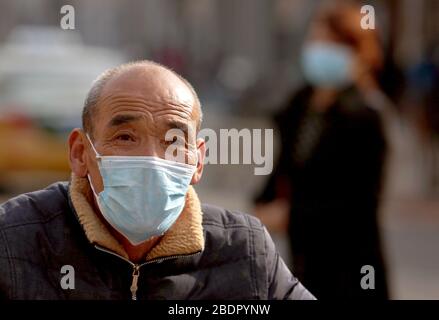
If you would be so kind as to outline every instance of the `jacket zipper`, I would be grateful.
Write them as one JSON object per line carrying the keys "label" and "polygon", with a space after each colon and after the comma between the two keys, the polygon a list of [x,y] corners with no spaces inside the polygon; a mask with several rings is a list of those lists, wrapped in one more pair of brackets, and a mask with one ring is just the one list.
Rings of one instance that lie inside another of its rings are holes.
{"label": "jacket zipper", "polygon": [[133,267],[132,282],[130,289],[132,296],[132,300],[137,300],[137,295],[136,295],[138,287],[137,285],[138,279],[140,273],[139,271],[140,267],[137,265]]}
{"label": "jacket zipper", "polygon": [[202,251],[184,255],[175,255],[161,258],[157,258],[140,264],[136,264],[127,259],[122,256],[111,251],[103,248],[95,244],[95,248],[99,250],[107,253],[117,257],[125,261],[131,265],[133,269],[132,278],[132,282],[130,288],[132,300],[137,300],[137,295],[138,285],[137,285],[140,274],[140,268],[145,265],[155,263],[159,263],[163,261],[179,258],[187,258],[198,254]]}

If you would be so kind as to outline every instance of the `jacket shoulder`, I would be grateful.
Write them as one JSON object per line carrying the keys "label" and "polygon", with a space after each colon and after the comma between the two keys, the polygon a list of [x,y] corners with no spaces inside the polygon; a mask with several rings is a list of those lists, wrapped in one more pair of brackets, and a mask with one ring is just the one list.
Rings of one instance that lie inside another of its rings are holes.
{"label": "jacket shoulder", "polygon": [[238,211],[234,211],[228,210],[224,208],[209,204],[202,204],[203,220],[203,226],[214,226],[223,228],[227,229],[240,228],[244,228],[256,230],[263,231],[263,226],[259,219],[249,214],[243,213]]}
{"label": "jacket shoulder", "polygon": [[46,222],[65,211],[68,204],[67,188],[68,182],[57,182],[44,189],[20,195],[9,200],[0,205],[0,229],[2,229],[29,224]]}

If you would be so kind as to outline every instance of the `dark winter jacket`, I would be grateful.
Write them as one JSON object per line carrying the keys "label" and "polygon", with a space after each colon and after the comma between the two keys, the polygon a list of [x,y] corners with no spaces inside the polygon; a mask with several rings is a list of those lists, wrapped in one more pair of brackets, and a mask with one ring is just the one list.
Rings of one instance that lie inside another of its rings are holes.
{"label": "dark winter jacket", "polygon": [[311,295],[290,272],[277,252],[271,239],[266,230],[256,218],[209,205],[201,205],[194,190],[190,188],[186,198],[185,208],[176,222],[148,254],[143,263],[133,264],[122,246],[112,235],[93,210],[90,188],[87,180],[73,176],[70,183],[56,183],[43,190],[22,195],[12,199],[0,206],[0,296],[4,299],[222,299],[314,299]]}

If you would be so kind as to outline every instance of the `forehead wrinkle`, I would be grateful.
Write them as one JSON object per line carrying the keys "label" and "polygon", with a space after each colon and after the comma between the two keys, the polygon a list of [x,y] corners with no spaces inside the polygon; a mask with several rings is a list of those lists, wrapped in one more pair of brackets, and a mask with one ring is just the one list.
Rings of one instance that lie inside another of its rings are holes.
{"label": "forehead wrinkle", "polygon": [[167,103],[180,104],[186,106],[191,109],[192,105],[193,104],[188,103],[185,99],[180,99],[173,97],[168,97],[158,96],[153,99],[149,98],[147,98],[143,95],[137,94],[126,94],[116,93],[112,93],[100,98],[100,101],[104,103],[105,102],[110,99],[116,101],[144,101],[150,103]]}
{"label": "forehead wrinkle", "polygon": [[192,118],[192,112],[186,108],[180,106],[168,105],[161,105],[158,107],[152,107],[149,105],[143,104],[130,104],[122,103],[119,104],[108,106],[110,115],[114,115],[118,113],[128,113],[132,112],[141,113],[147,113],[149,117],[154,118],[154,117],[172,115],[178,116],[182,118]]}
{"label": "forehead wrinkle", "polygon": [[162,110],[157,112],[156,113],[155,111],[154,116],[158,118],[162,117],[177,116],[185,121],[191,119],[191,113],[184,112],[180,112],[176,110],[170,110],[172,111],[166,110]]}
{"label": "forehead wrinkle", "polygon": [[152,116],[152,113],[150,109],[145,107],[144,105],[139,106],[137,105],[132,105],[128,106],[125,104],[120,104],[122,105],[111,106],[109,111],[107,112],[113,117],[118,114],[131,114],[135,113],[136,114],[140,114]]}
{"label": "forehead wrinkle", "polygon": [[111,101],[111,104],[119,105],[119,104],[123,105],[144,106],[148,107],[152,107],[156,109],[159,109],[167,107],[170,109],[171,108],[181,109],[182,112],[185,112],[189,114],[192,112],[192,107],[183,103],[179,103],[168,101],[157,101],[142,99],[116,99],[118,100]]}
{"label": "forehead wrinkle", "polygon": [[151,100],[140,97],[136,97],[116,95],[112,95],[104,98],[100,103],[104,105],[107,104],[117,108],[118,106],[135,107],[149,109],[163,109],[166,113],[174,108],[179,110],[177,111],[189,115],[193,114],[193,107],[188,105],[183,102],[179,102],[166,100]]}

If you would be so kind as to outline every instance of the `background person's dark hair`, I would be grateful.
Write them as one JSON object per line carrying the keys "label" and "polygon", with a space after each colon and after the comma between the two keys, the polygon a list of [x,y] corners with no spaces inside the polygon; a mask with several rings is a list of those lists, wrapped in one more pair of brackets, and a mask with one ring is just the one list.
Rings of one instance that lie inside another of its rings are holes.
{"label": "background person's dark hair", "polygon": [[383,66],[383,54],[377,30],[369,29],[362,29],[360,24],[362,16],[360,4],[354,1],[344,1],[332,2],[325,3],[315,14],[315,19],[311,24],[325,27],[331,34],[337,42],[344,44],[350,47],[360,55],[362,60],[376,78]]}

